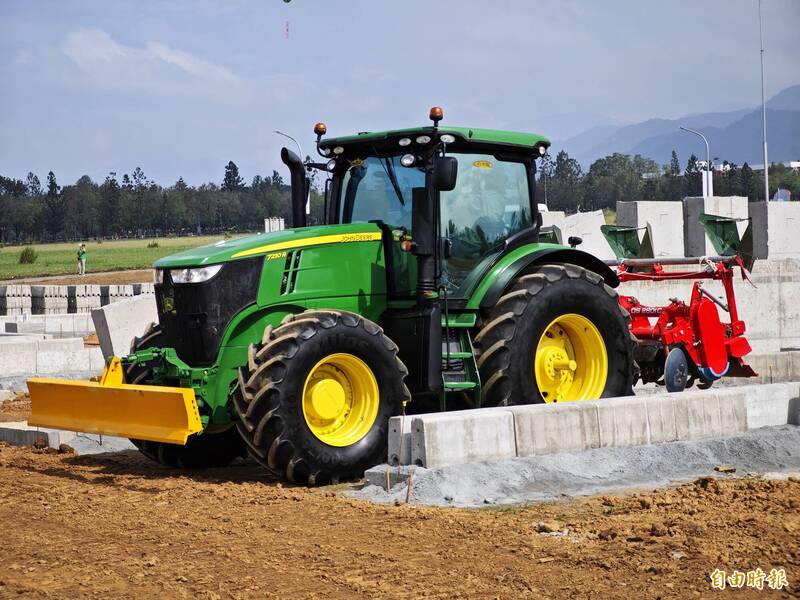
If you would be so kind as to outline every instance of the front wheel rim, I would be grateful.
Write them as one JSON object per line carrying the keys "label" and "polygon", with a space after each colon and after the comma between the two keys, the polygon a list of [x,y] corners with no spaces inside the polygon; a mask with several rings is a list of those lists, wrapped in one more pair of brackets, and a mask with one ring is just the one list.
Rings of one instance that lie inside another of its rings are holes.
{"label": "front wheel rim", "polygon": [[605,388],[608,371],[608,356],[603,338],[596,326],[587,317],[572,313],[559,316],[549,323],[540,338],[534,353],[534,372],[538,389],[544,401],[549,403],[585,400],[600,398]]}
{"label": "front wheel rim", "polygon": [[304,418],[312,434],[325,444],[336,447],[345,447],[354,444],[365,437],[372,428],[377,417],[380,400],[377,378],[365,362],[352,354],[336,353],[323,358],[310,371],[305,382],[301,399]]}

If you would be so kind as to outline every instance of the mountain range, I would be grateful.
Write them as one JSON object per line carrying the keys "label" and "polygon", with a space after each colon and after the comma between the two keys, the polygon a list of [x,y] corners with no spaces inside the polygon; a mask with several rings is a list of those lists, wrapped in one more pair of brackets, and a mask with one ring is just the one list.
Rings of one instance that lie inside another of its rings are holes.
{"label": "mountain range", "polygon": [[[698,158],[705,159],[705,144],[697,136],[680,130],[680,125],[701,131],[708,138],[712,159],[718,156],[717,162],[726,160],[740,165],[746,161],[751,165],[762,164],[762,115],[759,107],[725,112],[715,112],[688,115],[675,119],[654,118],[642,122],[624,125],[608,124],[597,125],[567,139],[554,140],[551,155],[564,149],[586,169],[597,159],[614,153],[637,154],[650,158],[661,164],[668,164],[674,149],[677,153],[683,168],[690,154],[695,154]],[[800,160],[800,84],[785,89],[771,98],[767,103],[768,156],[771,163]]]}

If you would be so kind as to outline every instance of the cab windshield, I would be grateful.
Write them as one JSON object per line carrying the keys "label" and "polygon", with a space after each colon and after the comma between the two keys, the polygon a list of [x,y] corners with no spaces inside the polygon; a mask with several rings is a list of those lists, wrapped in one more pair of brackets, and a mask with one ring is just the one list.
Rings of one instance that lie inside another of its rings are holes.
{"label": "cab windshield", "polygon": [[420,168],[402,166],[399,155],[389,157],[370,157],[363,160],[352,161],[343,178],[340,208],[340,223],[349,223],[366,222],[379,220],[392,227],[411,229],[411,191],[413,187],[425,187],[425,172]]}
{"label": "cab windshield", "polygon": [[[522,162],[502,161],[491,155],[480,154],[448,153],[458,159],[457,185],[453,191],[440,193],[441,230],[439,235],[448,242],[449,255],[443,260],[443,282],[450,292],[455,293],[469,272],[487,255],[502,244],[510,236],[531,225],[528,167]],[[410,231],[412,222],[411,189],[425,186],[425,173],[421,168],[401,166],[399,156],[387,157],[374,157],[353,161],[343,176],[339,209],[340,223],[366,222],[379,220],[393,228],[404,228]]]}

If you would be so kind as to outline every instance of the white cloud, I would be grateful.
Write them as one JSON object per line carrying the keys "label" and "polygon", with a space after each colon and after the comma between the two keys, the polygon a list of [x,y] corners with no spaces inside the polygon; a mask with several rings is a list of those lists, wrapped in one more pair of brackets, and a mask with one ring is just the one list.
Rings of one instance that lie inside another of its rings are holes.
{"label": "white cloud", "polygon": [[146,52],[152,56],[168,64],[176,66],[189,74],[202,79],[221,82],[238,82],[238,78],[226,68],[200,59],[186,52],[174,49],[160,43],[152,42],[146,46]]}
{"label": "white cloud", "polygon": [[150,91],[170,92],[182,90],[196,92],[198,87],[211,90],[238,85],[241,80],[225,67],[199,58],[185,51],[176,49],[158,42],[149,42],[143,47],[128,46],[116,41],[107,32],[97,29],[82,29],[68,34],[62,46],[63,53],[90,78],[94,84],[103,87],[131,89],[144,89]]}

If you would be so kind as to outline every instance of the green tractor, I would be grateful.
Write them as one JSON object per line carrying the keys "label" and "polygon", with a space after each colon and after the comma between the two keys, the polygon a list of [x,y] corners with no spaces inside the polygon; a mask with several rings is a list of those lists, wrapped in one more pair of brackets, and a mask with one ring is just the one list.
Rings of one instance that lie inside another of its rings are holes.
{"label": "green tractor", "polygon": [[[143,454],[165,465],[188,467],[222,466],[247,453],[282,478],[302,484],[322,484],[361,476],[365,469],[386,459],[389,417],[402,414],[524,404],[577,401],[632,394],[635,342],[614,290],[619,279],[600,259],[572,247],[540,242],[535,177],[537,160],[547,152],[548,139],[534,134],[440,126],[441,109],[433,108],[430,126],[326,139],[324,123],[314,126],[322,162],[306,164],[284,147],[281,158],[291,172],[293,228],[220,243],[165,257],[155,264],[158,322],[133,342],[129,356],[111,359],[100,382],[76,382],[40,379],[30,381],[34,424],[130,437]],[[323,224],[307,226],[308,172],[314,167],[328,173]]]}

